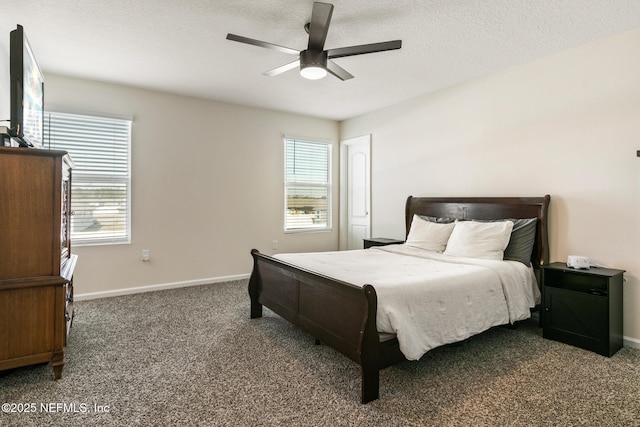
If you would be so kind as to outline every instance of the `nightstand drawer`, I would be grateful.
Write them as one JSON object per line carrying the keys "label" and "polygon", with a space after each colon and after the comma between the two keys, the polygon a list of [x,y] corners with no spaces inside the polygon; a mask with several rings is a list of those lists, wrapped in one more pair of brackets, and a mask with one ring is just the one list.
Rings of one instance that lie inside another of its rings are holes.
{"label": "nightstand drawer", "polygon": [[607,295],[608,291],[609,277],[583,273],[579,271],[557,270],[549,269],[545,271],[545,286],[563,289],[578,292],[600,295]]}

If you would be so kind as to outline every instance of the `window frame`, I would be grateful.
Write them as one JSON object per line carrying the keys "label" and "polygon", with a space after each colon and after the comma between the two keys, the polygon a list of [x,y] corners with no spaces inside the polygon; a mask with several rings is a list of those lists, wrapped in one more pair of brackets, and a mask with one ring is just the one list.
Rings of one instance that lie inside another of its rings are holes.
{"label": "window frame", "polygon": [[126,206],[124,235],[116,237],[111,236],[97,237],[81,237],[73,234],[73,227],[71,227],[70,238],[72,246],[77,247],[127,244],[131,244],[131,218],[132,214],[131,191],[131,175],[132,128],[133,122],[132,117],[95,113],[71,112],[57,109],[45,112],[46,127],[48,131],[45,136],[48,148],[67,151],[73,160],[74,158],[73,149],[66,148],[63,143],[56,143],[52,141],[51,128],[51,118],[56,116],[79,117],[78,121],[85,119],[103,120],[107,122],[111,120],[126,122],[120,124],[127,127],[126,175],[119,176],[109,172],[95,173],[82,173],[78,168],[78,160],[74,160],[76,167],[72,172],[71,210],[73,214],[73,200],[74,194],[73,187],[85,184],[113,183],[122,184],[126,191]]}
{"label": "window frame", "polygon": [[[333,195],[332,166],[333,141],[324,139],[285,135],[283,139],[284,181],[283,189],[284,195],[283,199],[284,203],[283,214],[283,229],[285,234],[302,233],[331,232],[333,223],[332,202]],[[287,164],[288,156],[287,143],[290,141],[298,141],[302,143],[323,145],[327,147],[327,180],[324,184],[293,181],[287,181]],[[319,227],[302,227],[288,228],[287,214],[288,212],[288,188],[305,187],[326,188],[327,194],[327,214],[326,225]]]}

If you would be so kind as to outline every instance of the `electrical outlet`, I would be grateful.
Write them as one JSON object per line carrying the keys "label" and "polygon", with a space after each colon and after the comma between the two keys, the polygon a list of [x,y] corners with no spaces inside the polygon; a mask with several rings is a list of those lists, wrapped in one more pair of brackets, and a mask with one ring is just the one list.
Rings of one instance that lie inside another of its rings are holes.
{"label": "electrical outlet", "polygon": [[272,248],[273,250],[278,249],[278,242],[277,240],[273,240],[272,243]]}
{"label": "electrical outlet", "polygon": [[143,249],[142,252],[142,261],[150,261],[150,250],[148,249]]}

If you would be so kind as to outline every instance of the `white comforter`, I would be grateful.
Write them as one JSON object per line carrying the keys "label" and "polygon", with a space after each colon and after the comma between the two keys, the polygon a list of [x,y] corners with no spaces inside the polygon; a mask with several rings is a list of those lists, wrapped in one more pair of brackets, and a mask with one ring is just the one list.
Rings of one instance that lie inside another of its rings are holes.
{"label": "white comforter", "polygon": [[400,349],[408,360],[417,360],[429,350],[442,345],[462,340],[495,326],[530,318],[530,310],[541,298],[531,269],[516,261],[500,261],[469,258],[452,257],[405,245],[391,245],[363,250],[312,253],[278,254],[276,258],[313,271],[360,286],[373,284],[378,296],[377,327],[379,332],[397,334]]}

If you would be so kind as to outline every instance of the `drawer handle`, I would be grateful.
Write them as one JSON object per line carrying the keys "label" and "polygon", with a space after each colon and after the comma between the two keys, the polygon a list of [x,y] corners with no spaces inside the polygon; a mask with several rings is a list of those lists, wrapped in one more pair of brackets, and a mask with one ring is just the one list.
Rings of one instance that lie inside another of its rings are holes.
{"label": "drawer handle", "polygon": [[608,295],[608,291],[604,289],[594,288],[589,289],[589,291],[591,294],[601,296],[606,296]]}

